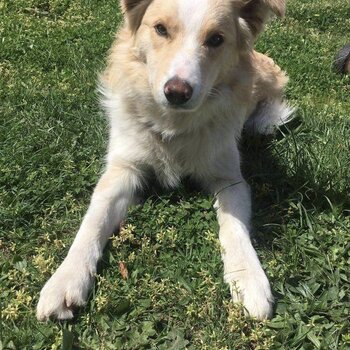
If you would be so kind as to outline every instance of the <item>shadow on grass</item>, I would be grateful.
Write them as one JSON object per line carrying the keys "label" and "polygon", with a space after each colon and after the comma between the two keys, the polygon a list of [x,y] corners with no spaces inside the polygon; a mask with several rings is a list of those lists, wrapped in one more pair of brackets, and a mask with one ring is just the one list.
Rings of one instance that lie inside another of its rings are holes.
{"label": "shadow on grass", "polygon": [[[283,155],[275,156],[279,153],[278,143],[286,136],[294,138],[293,134],[296,127],[291,130],[284,129],[275,136],[251,136],[244,133],[241,143],[242,172],[245,178],[251,186],[252,190],[253,216],[253,228],[260,231],[264,231],[263,227],[283,225],[289,220],[298,218],[290,210],[292,203],[301,209],[298,216],[318,213],[324,212],[328,213],[335,210],[343,215],[349,215],[350,199],[347,191],[341,191],[328,186],[330,180],[325,177],[322,181],[316,182],[313,172],[313,166],[307,154],[301,150],[295,150],[301,154],[299,161],[290,165],[292,172],[286,165],[287,161],[281,162]],[[262,234],[262,237],[256,237],[261,244],[270,246],[275,236]],[[297,125],[299,121],[295,121],[291,124]],[[277,142],[272,142],[277,139]]]}

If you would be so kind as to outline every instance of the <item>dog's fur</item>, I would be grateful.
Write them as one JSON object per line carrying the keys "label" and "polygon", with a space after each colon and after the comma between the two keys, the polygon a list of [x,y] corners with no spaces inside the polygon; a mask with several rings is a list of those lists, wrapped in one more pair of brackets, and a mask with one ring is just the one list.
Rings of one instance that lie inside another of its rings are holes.
{"label": "dog's fur", "polygon": [[[126,18],[110,53],[107,69],[101,77],[101,88],[103,103],[110,120],[110,135],[106,169],[96,187],[87,213],[65,260],[41,291],[36,315],[40,321],[51,318],[68,319],[73,317],[73,307],[85,304],[104,246],[114,229],[120,225],[137,192],[144,184],[149,174],[154,174],[162,186],[174,188],[185,175],[200,182],[204,188],[216,195],[216,207],[220,230],[219,235],[224,266],[224,279],[230,286],[233,300],[242,302],[250,315],[262,319],[271,316],[273,299],[269,284],[249,237],[251,203],[249,187],[241,176],[239,151],[237,145],[244,125],[251,130],[264,133],[270,133],[275,125],[283,124],[293,112],[283,100],[283,90],[288,78],[271,59],[252,50],[253,44],[271,13],[283,17],[285,10],[284,0],[121,0],[121,6]],[[185,103],[169,103],[165,93],[167,82],[174,78],[181,89],[187,86]],[[212,40],[224,40],[216,46],[211,44]],[[193,90],[189,100],[188,85]]]}

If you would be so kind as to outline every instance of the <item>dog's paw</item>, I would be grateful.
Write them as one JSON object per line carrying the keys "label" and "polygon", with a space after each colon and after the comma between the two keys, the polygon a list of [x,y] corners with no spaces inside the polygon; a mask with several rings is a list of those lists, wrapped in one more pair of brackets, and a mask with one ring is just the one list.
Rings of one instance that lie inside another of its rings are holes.
{"label": "dog's paw", "polygon": [[242,303],[248,316],[262,320],[272,317],[273,303],[274,300],[271,291],[269,282],[263,270],[258,269],[261,271],[247,270],[239,272],[235,272],[225,275],[225,280],[230,286],[231,295],[234,302]]}
{"label": "dog's paw", "polygon": [[74,307],[82,306],[85,304],[92,281],[92,277],[89,271],[85,268],[65,261],[47,282],[41,290],[36,314],[39,321],[46,321],[51,318],[61,320],[73,318],[73,311]]}

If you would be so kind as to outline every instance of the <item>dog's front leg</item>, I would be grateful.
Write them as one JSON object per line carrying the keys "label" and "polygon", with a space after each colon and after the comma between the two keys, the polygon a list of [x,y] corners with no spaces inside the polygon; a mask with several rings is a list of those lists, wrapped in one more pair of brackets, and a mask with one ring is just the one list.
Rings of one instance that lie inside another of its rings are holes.
{"label": "dog's front leg", "polygon": [[259,319],[264,319],[271,316],[273,299],[268,280],[260,264],[259,260],[250,240],[249,232],[249,228],[251,212],[251,203],[249,187],[241,177],[237,180],[227,181],[221,181],[216,184],[216,194],[217,198],[215,206],[217,210],[217,214],[220,228],[219,236],[222,250],[222,256],[224,264],[224,279],[230,286],[231,294],[234,301],[243,303],[248,314]]}
{"label": "dog's front leg", "polygon": [[46,320],[50,318],[69,319],[73,317],[73,307],[84,305],[96,271],[97,262],[101,258],[103,249],[109,237],[115,228],[119,226],[133,200],[135,191],[140,181],[137,170],[124,165],[109,167],[99,180],[92,197],[91,203],[80,228],[66,258],[42,289],[37,309],[37,319]]}

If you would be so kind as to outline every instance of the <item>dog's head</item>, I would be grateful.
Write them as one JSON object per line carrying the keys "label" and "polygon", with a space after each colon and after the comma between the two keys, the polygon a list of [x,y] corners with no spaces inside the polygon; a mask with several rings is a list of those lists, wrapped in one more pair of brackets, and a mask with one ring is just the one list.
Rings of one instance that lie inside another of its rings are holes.
{"label": "dog's head", "polygon": [[167,109],[182,110],[195,110],[215,91],[228,81],[234,69],[238,67],[239,59],[243,52],[250,50],[257,35],[261,32],[268,17],[273,13],[279,16],[283,16],[285,9],[285,0],[173,0],[169,1],[159,0],[120,0],[125,15],[126,25],[133,35],[135,46],[135,53],[145,64],[148,71],[149,81],[153,96],[157,103]]}

